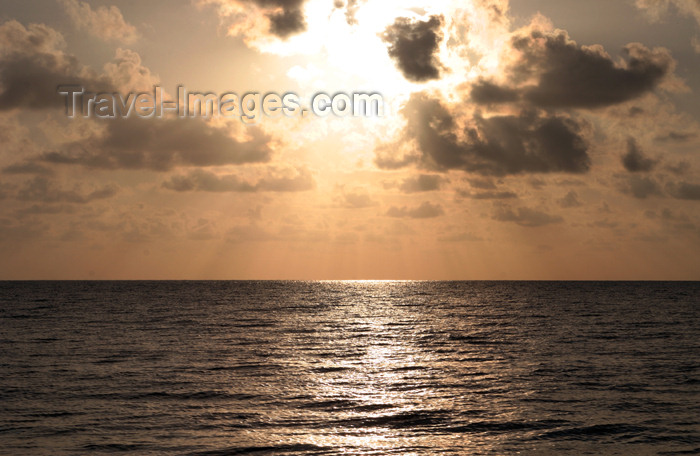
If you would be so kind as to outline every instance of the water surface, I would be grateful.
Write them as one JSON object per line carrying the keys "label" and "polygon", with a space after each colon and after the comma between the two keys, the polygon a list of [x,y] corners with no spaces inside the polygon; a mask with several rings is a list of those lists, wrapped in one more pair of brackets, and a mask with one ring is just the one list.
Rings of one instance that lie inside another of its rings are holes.
{"label": "water surface", "polygon": [[564,454],[700,454],[700,283],[485,282],[0,282],[0,453],[9,455],[142,454],[222,455],[439,455]]}

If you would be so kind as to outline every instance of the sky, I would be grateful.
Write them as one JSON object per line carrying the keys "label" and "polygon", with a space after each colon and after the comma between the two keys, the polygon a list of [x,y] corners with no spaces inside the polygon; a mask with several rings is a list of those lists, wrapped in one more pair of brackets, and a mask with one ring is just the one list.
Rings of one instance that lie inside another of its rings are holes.
{"label": "sky", "polygon": [[[0,12],[0,279],[231,279],[620,280],[700,280],[700,19],[700,3],[694,0],[459,0],[156,0],[152,1],[4,0]],[[236,116],[82,116],[69,117],[59,86],[124,97],[161,88],[167,100],[177,100],[178,88],[216,94],[296,94],[305,109],[317,93],[379,93],[384,101],[382,116],[328,115],[260,116],[249,121]]]}

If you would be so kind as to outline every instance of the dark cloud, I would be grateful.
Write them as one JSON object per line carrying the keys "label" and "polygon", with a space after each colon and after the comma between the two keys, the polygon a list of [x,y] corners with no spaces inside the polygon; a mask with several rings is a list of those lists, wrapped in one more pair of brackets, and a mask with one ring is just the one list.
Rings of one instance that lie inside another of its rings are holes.
{"label": "dark cloud", "polygon": [[111,82],[104,78],[86,76],[74,57],[61,58],[50,54],[40,54],[28,56],[14,54],[0,59],[0,110],[7,110],[17,108],[42,109],[49,108],[59,108],[65,106],[65,97],[58,94],[57,87],[63,85],[77,85],[100,91],[107,91],[113,88]]}
{"label": "dark cloud", "polygon": [[667,170],[676,175],[684,175],[690,170],[691,166],[689,162],[685,161],[680,161],[675,164],[670,164],[666,166]]}
{"label": "dark cloud", "polygon": [[213,127],[204,121],[193,119],[169,119],[147,120],[135,118],[115,119],[105,123],[107,129],[101,134],[96,134],[85,140],[70,144],[62,151],[47,153],[42,156],[43,161],[52,163],[77,164],[92,168],[119,169],[149,169],[161,171],[170,169],[177,166],[215,166],[219,165],[264,162],[269,160],[272,152],[269,146],[269,137],[256,128],[247,129],[252,139],[242,141],[232,138],[226,129]]}
{"label": "dark cloud", "polygon": [[56,91],[59,85],[79,85],[100,91],[112,90],[114,86],[107,78],[98,76],[80,64],[76,57],[65,53],[58,48],[64,44],[59,34],[49,27],[37,25],[31,25],[27,28],[15,21],[10,21],[0,25],[0,101],[0,111],[18,108],[41,109],[65,106],[65,99]]}
{"label": "dark cloud", "polygon": [[435,175],[420,174],[420,175],[407,178],[401,184],[399,188],[403,193],[410,193],[425,192],[439,190],[444,180],[443,176]]}
{"label": "dark cloud", "polygon": [[282,38],[286,38],[292,35],[302,32],[306,29],[306,24],[303,12],[303,6],[306,0],[244,0],[248,3],[254,4],[263,10],[270,23],[270,33]]}
{"label": "dark cloud", "polygon": [[655,89],[675,69],[675,62],[668,51],[661,48],[649,49],[638,43],[628,44],[623,50],[625,60],[618,64],[599,46],[580,46],[570,39],[565,31],[544,32],[539,30],[534,30],[527,34],[516,35],[512,41],[512,47],[520,53],[519,59],[509,70],[510,86],[502,86],[486,81],[479,81],[472,87],[471,96],[473,101],[480,104],[490,104],[512,102],[522,99],[533,106],[541,108],[599,108],[613,105],[637,98]]}
{"label": "dark cloud", "polygon": [[218,175],[209,171],[199,169],[192,171],[185,175],[177,175],[163,183],[163,187],[180,192],[194,191],[213,192],[298,192],[311,190],[316,186],[310,171],[304,169],[295,171],[294,175],[276,173],[263,177],[254,182],[244,179],[237,175]]}
{"label": "dark cloud", "polygon": [[432,16],[426,21],[412,21],[407,18],[397,18],[395,22],[384,31],[383,40],[389,44],[388,53],[396,62],[398,67],[406,79],[416,82],[423,82],[439,78],[442,66],[435,54],[443,37],[440,29],[443,23],[443,16]]}
{"label": "dark cloud", "polygon": [[661,196],[662,194],[661,190],[657,182],[653,179],[649,177],[643,177],[636,175],[630,176],[630,177],[622,187],[622,192],[629,194],[638,199],[645,199],[652,196]]}
{"label": "dark cloud", "polygon": [[21,208],[16,211],[16,214],[20,217],[24,216],[43,215],[70,214],[75,214],[78,212],[75,205],[67,204],[43,203],[41,204],[32,204]]}
{"label": "dark cloud", "polygon": [[637,143],[633,138],[629,138],[627,144],[627,153],[622,158],[623,165],[628,172],[648,172],[653,170],[657,163],[657,160],[652,159],[645,156],[639,147]]}
{"label": "dark cloud", "polygon": [[693,132],[686,132],[670,131],[666,133],[655,137],[655,141],[664,143],[668,142],[677,143],[681,143],[686,142],[697,137],[697,133]]}
{"label": "dark cloud", "polygon": [[405,218],[422,219],[439,217],[445,214],[444,209],[439,205],[435,205],[429,202],[425,202],[415,208],[403,207],[397,207],[393,206],[387,211],[386,215],[390,217],[399,218]]}
{"label": "dark cloud", "polygon": [[488,191],[486,192],[481,192],[464,195],[469,197],[473,199],[482,200],[492,200],[515,199],[519,197],[516,193],[509,191],[502,191],[498,192],[494,191]]}
{"label": "dark cloud", "polygon": [[5,167],[2,171],[7,174],[26,174],[49,175],[54,173],[51,169],[34,162],[28,161],[30,162],[16,163]]}
{"label": "dark cloud", "polygon": [[468,179],[469,185],[473,188],[484,190],[494,190],[498,188],[495,183],[492,179],[488,178],[474,178],[472,179]]}
{"label": "dark cloud", "polygon": [[[402,112],[408,121],[404,134],[404,140],[414,141],[420,155],[410,158],[414,161],[419,161],[426,167],[441,170],[460,169],[485,175],[497,175],[557,172],[582,173],[588,171],[590,162],[587,152],[588,146],[583,134],[583,125],[569,117],[541,114],[527,110],[518,115],[506,115],[487,117],[476,116],[464,131],[460,131],[451,112],[438,100],[423,94],[414,94]],[[389,161],[378,157],[377,163],[380,167]]]}
{"label": "dark cloud", "polygon": [[510,208],[501,208],[494,214],[493,218],[499,221],[516,223],[521,226],[528,227],[538,227],[546,225],[559,223],[563,222],[563,217],[551,215],[544,212],[524,207],[514,211]]}
{"label": "dark cloud", "polygon": [[458,190],[457,193],[461,197],[474,199],[479,200],[495,200],[514,199],[519,198],[517,194],[511,191],[495,191],[496,188],[494,184],[493,190],[474,192],[463,189]]}
{"label": "dark cloud", "polygon": [[513,38],[513,47],[522,53],[521,61],[514,69],[517,76],[524,77],[536,72],[538,79],[536,85],[527,88],[524,94],[526,99],[540,107],[567,107],[594,108],[612,105],[636,98],[643,94],[652,90],[674,69],[675,63],[668,50],[658,48],[651,50],[638,43],[628,44],[623,50],[626,60],[624,64],[617,65],[599,46],[579,46],[569,38],[566,32],[560,30],[549,33],[534,31],[526,36],[521,36]]}
{"label": "dark cloud", "polygon": [[77,185],[72,189],[66,190],[53,181],[41,176],[38,176],[24,184],[17,194],[17,199],[24,201],[28,201],[46,203],[68,203],[85,204],[97,200],[110,198],[116,195],[118,190],[116,186],[110,185],[95,189],[86,192],[82,190],[81,186]]}
{"label": "dark cloud", "polygon": [[486,105],[506,103],[514,102],[520,100],[520,93],[515,89],[500,86],[488,81],[480,80],[472,86],[470,95],[472,101],[478,104]]}
{"label": "dark cloud", "polygon": [[676,184],[669,184],[668,187],[669,192],[674,198],[684,200],[700,201],[700,184],[694,184],[685,182],[681,182]]}
{"label": "dark cloud", "polygon": [[532,187],[538,190],[543,188],[549,184],[544,180],[540,178],[536,177],[533,177],[528,180],[528,184]]}
{"label": "dark cloud", "polygon": [[572,208],[579,207],[583,205],[579,200],[578,194],[572,190],[567,193],[564,197],[558,200],[559,205],[563,208]]}

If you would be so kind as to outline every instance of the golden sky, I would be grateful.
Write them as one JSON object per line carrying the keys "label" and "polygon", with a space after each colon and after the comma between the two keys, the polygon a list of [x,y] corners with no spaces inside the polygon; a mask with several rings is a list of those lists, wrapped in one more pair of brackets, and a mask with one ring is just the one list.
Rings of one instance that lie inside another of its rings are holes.
{"label": "golden sky", "polygon": [[[155,1],[5,0],[0,13],[0,279],[700,279],[700,72],[700,6],[692,0],[559,1],[455,0],[193,0]],[[296,93],[305,107],[316,93],[380,93],[387,105],[383,116],[282,116],[243,123],[239,118],[139,118],[68,117],[57,86],[80,85],[88,91],[121,94],[148,92],[158,85],[173,100],[180,85],[190,91],[243,94]]]}

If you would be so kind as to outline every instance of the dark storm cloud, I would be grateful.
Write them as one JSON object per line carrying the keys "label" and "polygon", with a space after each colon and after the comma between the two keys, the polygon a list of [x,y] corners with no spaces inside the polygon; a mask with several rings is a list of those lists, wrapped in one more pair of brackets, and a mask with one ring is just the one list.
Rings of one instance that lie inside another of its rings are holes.
{"label": "dark storm cloud", "polygon": [[95,135],[85,140],[68,145],[65,151],[46,153],[41,158],[44,162],[70,164],[77,164],[92,168],[117,169],[148,169],[162,171],[178,166],[208,166],[262,162],[268,161],[271,156],[269,137],[256,128],[248,130],[252,139],[245,141],[236,140],[229,135],[226,129],[212,127],[203,121],[192,119],[161,119],[153,121],[144,121],[144,119],[132,118],[128,119],[113,119],[106,123],[106,129],[102,135]]}
{"label": "dark storm cloud", "polygon": [[272,175],[263,177],[252,183],[236,175],[224,175],[220,176],[206,170],[194,170],[187,174],[175,176],[163,183],[163,187],[180,192],[194,191],[213,192],[298,192],[311,190],[316,186],[311,173],[307,170],[298,170],[294,176],[282,175]]}
{"label": "dark storm cloud", "polygon": [[388,53],[395,60],[398,67],[406,79],[416,82],[423,82],[439,78],[442,66],[435,54],[443,37],[440,29],[443,23],[443,16],[432,16],[426,21],[412,21],[407,18],[397,18],[395,22],[384,31],[383,40],[388,43]]}
{"label": "dark storm cloud", "polygon": [[420,175],[407,178],[403,181],[399,187],[400,190],[405,193],[412,193],[434,191],[439,190],[444,180],[443,176],[435,175],[420,174]]}
{"label": "dark storm cloud", "polygon": [[563,221],[563,217],[551,215],[544,212],[525,207],[519,208],[515,211],[510,208],[499,208],[492,218],[498,221],[515,223],[521,226],[528,227],[537,227],[564,222]]}
{"label": "dark storm cloud", "polygon": [[439,205],[435,205],[429,202],[425,202],[415,208],[405,207],[400,207],[393,206],[387,211],[386,216],[397,218],[402,218],[425,219],[438,217],[444,215],[444,209]]}
{"label": "dark storm cloud", "polygon": [[249,3],[252,3],[266,11],[265,15],[270,22],[270,33],[282,38],[286,38],[292,35],[302,32],[306,29],[306,24],[303,12],[303,6],[306,0],[245,0]]}
{"label": "dark storm cloud", "polygon": [[659,48],[649,49],[638,43],[628,44],[623,50],[624,62],[618,64],[599,46],[580,46],[570,39],[565,31],[546,32],[535,30],[525,35],[516,35],[512,41],[512,47],[520,53],[518,60],[510,69],[510,86],[502,86],[486,81],[479,81],[472,87],[471,96],[475,103],[488,105],[523,100],[535,107],[544,108],[599,108],[613,105],[637,98],[655,89],[674,70],[675,62],[667,50]]}
{"label": "dark storm cloud", "polygon": [[[553,115],[543,115],[533,111],[525,111],[518,115],[503,115],[486,118],[477,115],[464,131],[460,131],[451,112],[437,99],[431,98],[424,94],[412,95],[402,113],[408,120],[403,140],[414,140],[420,155],[412,158],[427,167],[440,170],[460,169],[485,175],[505,175],[510,174],[559,172],[582,173],[588,171],[590,162],[587,152],[588,146],[582,132],[584,127],[572,118]],[[384,161],[376,160],[379,166],[388,161],[385,157]]]}
{"label": "dark storm cloud", "polygon": [[685,200],[700,201],[700,184],[694,184],[685,182],[681,182],[676,184],[669,184],[667,189],[672,197],[678,199]]}
{"label": "dark storm cloud", "polygon": [[641,150],[636,142],[633,138],[629,138],[627,144],[627,153],[621,157],[623,165],[627,171],[635,173],[636,172],[648,172],[653,170],[657,163],[657,161],[646,156]]}
{"label": "dark storm cloud", "polygon": [[89,191],[84,191],[78,186],[72,189],[67,190],[61,187],[55,182],[44,177],[38,176],[31,180],[26,182],[17,195],[17,199],[24,201],[28,201],[46,203],[68,203],[85,204],[97,200],[110,198],[116,195],[118,190],[115,186],[109,185]]}

